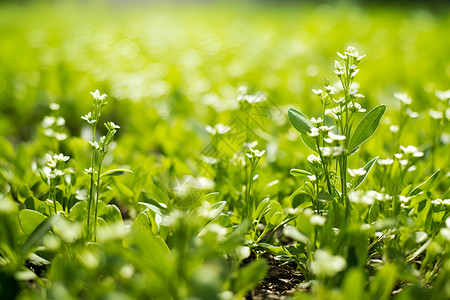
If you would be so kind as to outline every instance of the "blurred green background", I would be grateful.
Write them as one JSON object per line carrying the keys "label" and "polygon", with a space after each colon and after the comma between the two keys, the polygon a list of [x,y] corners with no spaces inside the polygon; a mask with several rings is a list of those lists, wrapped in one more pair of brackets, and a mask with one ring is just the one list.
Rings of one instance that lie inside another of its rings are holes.
{"label": "blurred green background", "polygon": [[[285,163],[287,170],[308,154],[292,155],[304,149],[287,120],[286,110],[295,106],[310,116],[319,113],[320,103],[310,89],[321,87],[324,74],[334,83],[333,65],[337,52],[351,45],[367,56],[361,64],[357,80],[360,92],[366,96],[363,106],[369,109],[382,102],[389,106],[381,131],[386,131],[390,123],[395,123],[399,102],[392,97],[394,92],[407,91],[413,98],[412,110],[423,112],[410,126],[403,142],[409,144],[425,144],[428,127],[427,110],[439,103],[434,91],[448,89],[450,85],[450,8],[443,2],[427,3],[423,1],[390,3],[386,1],[338,2],[255,1],[242,3],[234,2],[198,2],[174,1],[167,3],[119,2],[24,1],[19,3],[3,2],[0,7],[0,133],[15,143],[35,140],[42,118],[49,113],[48,105],[53,102],[61,104],[61,113],[71,134],[77,136],[83,132],[83,122],[79,117],[90,110],[92,99],[88,92],[98,89],[109,96],[104,118],[122,125],[117,142],[128,151],[118,152],[119,162],[131,164],[144,154],[156,153],[183,159],[201,151],[210,142],[204,126],[231,122],[238,106],[235,90],[242,85],[248,85],[250,92],[264,91],[280,113],[268,123],[260,149],[272,141],[280,168]],[[374,142],[372,147],[383,148],[384,154],[389,154],[389,140],[384,134],[385,143]]]}

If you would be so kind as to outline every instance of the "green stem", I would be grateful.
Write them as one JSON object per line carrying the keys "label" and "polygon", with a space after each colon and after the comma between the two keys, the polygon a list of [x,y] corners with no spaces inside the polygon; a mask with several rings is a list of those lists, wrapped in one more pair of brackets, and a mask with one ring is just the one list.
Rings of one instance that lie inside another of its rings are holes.
{"label": "green stem", "polygon": [[54,205],[54,213],[57,214],[56,198],[55,188],[54,187],[50,189],[52,190],[50,191],[52,200]]}
{"label": "green stem", "polygon": [[[90,225],[91,214],[91,210],[93,195],[94,177],[94,173],[95,153],[95,149],[92,150],[91,161],[91,165],[90,182],[90,186],[88,202],[87,226],[87,238],[90,239],[91,230]],[[95,142],[95,138],[96,124],[98,123],[92,124],[92,128],[93,142]]]}
{"label": "green stem", "polygon": [[97,217],[98,207],[100,188],[100,179],[101,169],[103,157],[104,156],[100,153],[99,152],[99,157],[97,175],[97,182],[95,202],[95,206],[94,225],[94,241],[96,241],[97,229]]}

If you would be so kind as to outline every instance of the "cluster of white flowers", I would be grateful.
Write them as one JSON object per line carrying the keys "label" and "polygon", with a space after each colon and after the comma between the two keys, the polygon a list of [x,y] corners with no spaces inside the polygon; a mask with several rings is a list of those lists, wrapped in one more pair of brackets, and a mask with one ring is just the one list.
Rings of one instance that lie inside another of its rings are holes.
{"label": "cluster of white flowers", "polygon": [[348,169],[349,174],[353,177],[357,177],[365,175],[368,172],[362,168],[358,168],[360,169]]}
{"label": "cluster of white flowers", "polygon": [[400,144],[400,148],[405,156],[408,157],[414,157],[416,158],[421,157],[425,154],[424,153],[420,151],[414,146],[410,145],[406,147],[401,145]]}
{"label": "cluster of white flowers", "polygon": [[439,199],[436,199],[431,201],[431,203],[434,205],[440,205],[449,206],[450,204],[450,199],[443,199],[445,200]]}
{"label": "cluster of white flowers", "polygon": [[406,92],[400,93],[396,92],[398,93],[394,93],[394,97],[402,103],[407,106],[411,104],[412,103],[412,99]]}
{"label": "cluster of white flowers", "polygon": [[236,98],[238,102],[248,102],[249,104],[253,104],[266,101],[267,100],[267,96],[266,94],[261,92],[254,95],[249,95],[248,92],[248,88],[245,86],[240,86],[237,90],[237,96]]}
{"label": "cluster of white flowers", "polygon": [[53,115],[45,116],[41,124],[42,129],[43,127],[43,132],[45,136],[52,137],[59,141],[63,141],[67,138],[67,134],[64,132],[65,118],[58,116],[59,104],[55,103],[51,103],[49,106],[52,111]]}
{"label": "cluster of white flowers", "polygon": [[61,170],[62,165],[70,159],[70,157],[60,153],[61,154],[56,154],[52,155],[48,154],[45,155],[46,164],[42,169],[42,174],[44,178],[48,185],[50,185],[51,181],[57,178],[59,178],[65,175],[65,171]]}
{"label": "cluster of white flowers", "polygon": [[356,204],[370,205],[374,203],[375,201],[384,202],[392,199],[392,196],[389,195],[385,193],[381,193],[373,190],[370,190],[365,192],[361,190],[357,190],[349,194],[349,197],[350,201]]}
{"label": "cluster of white flowers", "polygon": [[265,150],[262,150],[262,151],[252,148],[250,148],[250,153],[246,153],[246,156],[251,159],[255,158],[259,159],[265,154]]}

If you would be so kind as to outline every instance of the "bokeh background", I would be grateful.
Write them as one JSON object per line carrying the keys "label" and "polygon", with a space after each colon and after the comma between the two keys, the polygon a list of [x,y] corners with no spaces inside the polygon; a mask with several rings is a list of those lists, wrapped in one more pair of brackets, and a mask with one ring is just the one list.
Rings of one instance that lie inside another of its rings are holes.
{"label": "bokeh background", "polygon": [[[366,96],[363,106],[369,109],[382,102],[389,106],[379,134],[384,140],[368,144],[367,148],[382,155],[392,155],[389,125],[397,123],[400,104],[392,95],[396,92],[406,91],[413,99],[411,110],[419,112],[419,117],[410,123],[402,143],[427,147],[430,121],[427,111],[439,104],[435,91],[450,89],[450,9],[447,1],[313,1],[59,1],[5,1],[0,4],[0,134],[17,145],[22,142],[31,143],[38,139],[42,119],[49,114],[49,103],[58,102],[69,136],[83,136],[84,124],[80,117],[90,110],[92,98],[88,92],[98,89],[109,96],[109,104],[105,109],[104,118],[121,125],[115,157],[119,164],[140,164],[142,158],[157,154],[186,162],[210,143],[210,137],[203,127],[220,123],[227,125],[232,121],[238,107],[236,91],[239,86],[246,85],[251,93],[265,91],[273,105],[283,112],[271,120],[260,136],[260,149],[270,146],[271,160],[284,175],[296,164],[303,164],[308,153],[287,121],[287,108],[296,107],[311,117],[319,113],[320,105],[311,89],[321,87],[324,74],[334,83],[338,81],[332,71],[336,54],[352,44],[365,56],[357,79],[360,92]],[[70,143],[63,143],[62,149],[70,153]]]}

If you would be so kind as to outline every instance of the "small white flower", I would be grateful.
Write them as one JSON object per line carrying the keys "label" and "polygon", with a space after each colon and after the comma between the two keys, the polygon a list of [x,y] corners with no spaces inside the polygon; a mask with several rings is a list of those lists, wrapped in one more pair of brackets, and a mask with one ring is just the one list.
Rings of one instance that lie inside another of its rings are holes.
{"label": "small white flower", "polygon": [[328,157],[332,155],[333,154],[333,150],[332,147],[321,147],[319,148],[321,152],[323,157]]}
{"label": "small white flower", "polygon": [[311,121],[312,123],[316,125],[321,124],[323,121],[324,120],[320,117],[317,118],[317,119],[313,117],[312,116]]}
{"label": "small white flower", "polygon": [[68,156],[63,155],[65,154],[59,153],[61,154],[57,154],[53,155],[53,159],[56,161],[65,162],[71,158]]}
{"label": "small white flower", "polygon": [[444,91],[437,90],[436,89],[435,94],[441,101],[445,101],[450,99],[450,90]]}
{"label": "small white flower", "polygon": [[314,164],[315,163],[320,163],[321,159],[320,161],[320,157],[316,156],[312,154],[310,155],[309,155],[307,159],[309,162]]}
{"label": "small white flower", "polygon": [[320,215],[317,215],[315,214],[310,217],[310,222],[312,225],[319,226],[323,226],[325,224],[326,220],[326,218]]}
{"label": "small white flower", "polygon": [[60,109],[60,105],[56,103],[50,103],[49,108],[54,111],[58,110]]}
{"label": "small white flower", "polygon": [[44,128],[48,128],[50,127],[55,123],[56,119],[55,117],[49,116],[45,116],[41,124],[42,127]]}
{"label": "small white flower", "polygon": [[249,157],[248,154],[250,153],[246,153],[249,158],[256,157],[261,157],[265,154],[265,150],[260,151],[256,149],[250,148],[251,153]]}
{"label": "small white flower", "polygon": [[324,87],[329,94],[335,94],[337,91],[337,89],[329,85],[328,85]]}
{"label": "small white flower", "polygon": [[347,138],[343,135],[334,134],[334,133],[330,131],[328,134],[329,137],[334,141],[342,141],[346,139]]}
{"label": "small white flower", "polygon": [[311,182],[317,181],[315,180],[317,179],[315,175],[310,175],[306,176],[308,177]]}
{"label": "small white flower", "polygon": [[337,62],[336,60],[334,65],[336,70],[342,70],[343,68],[338,61]]}
{"label": "small white flower", "polygon": [[319,136],[319,129],[314,127],[310,129],[312,130],[310,131],[312,132],[308,133],[308,136],[312,137],[316,137]]}
{"label": "small white flower", "polygon": [[412,197],[408,197],[401,195],[400,194],[399,199],[400,201],[404,203],[408,202],[411,198]]}
{"label": "small white flower", "polygon": [[395,125],[391,125],[389,128],[392,133],[397,133],[399,130],[399,126]]}
{"label": "small white flower", "polygon": [[243,144],[245,148],[252,148],[256,147],[258,143],[257,141],[252,141],[254,142],[248,142],[247,144],[247,142]]}
{"label": "small white flower", "polygon": [[348,171],[352,177],[358,176],[362,176],[366,174],[368,172],[362,168],[358,168],[360,169],[348,169]]}
{"label": "small white flower", "polygon": [[390,165],[394,163],[394,160],[390,158],[386,158],[388,159],[384,159],[378,160],[378,164],[384,166]]}
{"label": "small white flower", "polygon": [[406,108],[406,112],[410,118],[414,119],[418,117],[419,115],[419,113],[415,112],[414,112],[408,108]]}
{"label": "small white flower", "polygon": [[337,147],[332,147],[333,152],[333,156],[335,157],[343,155],[345,152],[345,148],[342,146],[335,146]]}
{"label": "small white flower", "polygon": [[321,126],[320,125],[319,130],[325,133],[327,133],[334,129],[336,127],[334,126],[329,126],[331,127],[327,126]]}
{"label": "small white flower", "polygon": [[428,112],[430,116],[434,119],[439,120],[443,118],[444,116],[443,112],[434,110],[432,109],[431,108]]}
{"label": "small white flower", "polygon": [[317,96],[321,96],[323,92],[321,89],[315,90],[317,89],[312,89],[312,92],[316,94]]}
{"label": "small white flower", "polygon": [[97,100],[103,100],[108,96],[105,94],[100,95],[100,93],[98,89],[94,92],[90,92],[94,99]]}
{"label": "small white flower", "polygon": [[405,93],[394,93],[394,97],[400,101],[404,104],[406,105],[410,105],[412,103],[412,99],[408,94],[404,92]]}

